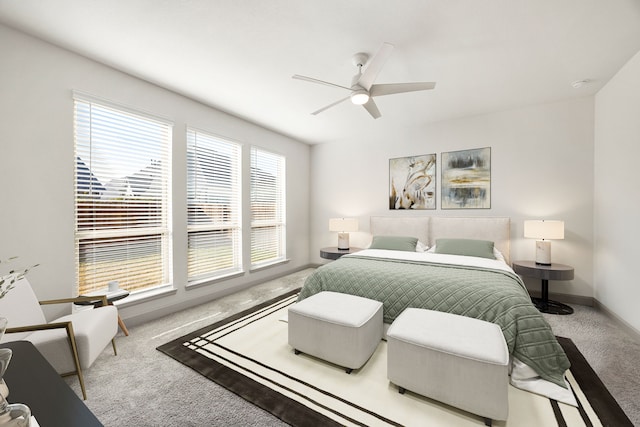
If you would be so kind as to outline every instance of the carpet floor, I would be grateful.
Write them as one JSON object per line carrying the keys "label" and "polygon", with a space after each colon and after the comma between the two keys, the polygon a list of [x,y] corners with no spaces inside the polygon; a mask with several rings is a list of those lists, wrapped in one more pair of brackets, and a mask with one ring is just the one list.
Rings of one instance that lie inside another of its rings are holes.
{"label": "carpet floor", "polygon": [[[327,426],[417,426],[432,425],[457,427],[483,425],[483,418],[412,393],[400,395],[396,387],[388,382],[386,375],[386,341],[381,341],[366,365],[347,376],[342,368],[304,354],[295,355],[287,343],[286,309],[297,300],[295,291],[160,346],[158,349],[296,427]],[[581,426],[602,425],[631,426],[630,422],[570,340],[562,338],[561,342],[571,361],[572,367],[568,380],[579,403],[577,408],[509,386],[510,413],[507,421],[494,421],[494,426]]]}
{"label": "carpet floor", "polygon": [[[119,333],[116,339],[119,355],[114,357],[110,347],[105,350],[91,368],[84,372],[88,398],[85,403],[106,427],[135,426],[282,426],[287,425],[271,414],[246,401],[219,385],[156,350],[158,346],[296,288],[300,287],[313,269],[306,269],[176,313],[142,324],[128,324],[130,337]],[[637,362],[640,358],[640,340],[619,328],[615,322],[597,310],[590,307],[573,305],[575,313],[569,316],[547,316],[555,333],[572,339],[634,424],[640,427],[640,366]],[[66,382],[80,395],[80,388],[76,377],[65,377]]]}

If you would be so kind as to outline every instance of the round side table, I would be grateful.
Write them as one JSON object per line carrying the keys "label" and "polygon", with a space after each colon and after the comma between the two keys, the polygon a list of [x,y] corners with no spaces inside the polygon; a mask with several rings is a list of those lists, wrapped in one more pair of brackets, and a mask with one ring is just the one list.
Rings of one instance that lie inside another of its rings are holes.
{"label": "round side table", "polygon": [[[130,293],[129,291],[120,289],[116,291],[103,293],[99,293],[99,295],[106,295],[108,304],[113,306],[113,302],[126,298]],[[89,301],[75,302],[76,305],[93,305],[95,308],[103,306],[102,300],[96,300],[94,301]],[[127,328],[119,314],[118,315],[118,324],[125,336],[130,335]],[[87,295],[80,295],[83,296],[94,296],[89,294]]]}
{"label": "round side table", "polygon": [[352,247],[348,249],[339,249],[336,247],[325,247],[320,250],[320,256],[325,259],[336,260],[343,256],[343,255],[355,253],[362,250],[361,248]]}
{"label": "round side table", "polygon": [[574,277],[574,268],[568,265],[553,263],[550,265],[545,265],[537,264],[533,261],[515,261],[512,263],[514,272],[522,276],[541,279],[541,298],[532,298],[532,301],[540,312],[552,314],[567,315],[573,313],[573,308],[565,304],[548,299],[548,284],[549,280],[572,280]]}

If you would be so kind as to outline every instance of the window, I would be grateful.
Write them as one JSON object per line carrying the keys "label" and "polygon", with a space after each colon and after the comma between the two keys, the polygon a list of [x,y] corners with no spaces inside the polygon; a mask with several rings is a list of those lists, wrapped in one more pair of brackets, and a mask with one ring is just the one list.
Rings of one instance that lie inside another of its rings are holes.
{"label": "window", "polygon": [[75,156],[75,208],[76,224],[75,233],[77,285],[79,294],[104,290],[110,281],[118,280],[120,288],[135,292],[169,284],[171,279],[170,184],[170,150],[172,123],[112,106],[105,102],[74,94]]}
{"label": "window", "polygon": [[286,241],[285,160],[283,156],[271,153],[254,147],[251,151],[251,188],[250,192],[251,208],[251,268],[257,268],[285,260],[286,254]]}
{"label": "window", "polygon": [[187,195],[188,203],[188,271],[189,281],[193,282],[230,275],[242,271],[240,198],[241,194],[240,165],[241,145],[199,131],[187,129],[187,151],[188,173]]}

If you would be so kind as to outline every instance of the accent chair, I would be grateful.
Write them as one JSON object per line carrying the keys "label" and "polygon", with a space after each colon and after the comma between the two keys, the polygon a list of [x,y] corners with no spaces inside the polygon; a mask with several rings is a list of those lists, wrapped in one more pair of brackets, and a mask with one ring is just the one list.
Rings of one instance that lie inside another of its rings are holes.
{"label": "accent chair", "polygon": [[[111,340],[115,356],[117,353],[114,338],[117,332],[118,324],[117,308],[107,304],[106,296],[77,297],[43,301],[38,300],[29,282],[24,278],[16,283],[13,289],[0,299],[0,315],[9,321],[2,342],[22,340],[31,341],[61,376],[78,375],[83,397],[86,401],[86,392],[82,370],[89,368]],[[50,322],[47,321],[41,305],[50,304],[69,304],[82,301],[95,301],[101,299],[103,303],[103,307],[84,309],[58,318]]]}

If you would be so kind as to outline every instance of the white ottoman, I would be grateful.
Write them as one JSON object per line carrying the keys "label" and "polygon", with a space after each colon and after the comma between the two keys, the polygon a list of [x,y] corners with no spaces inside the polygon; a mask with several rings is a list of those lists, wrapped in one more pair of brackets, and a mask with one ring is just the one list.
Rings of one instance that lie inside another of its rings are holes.
{"label": "white ottoman", "polygon": [[347,373],[359,368],[370,358],[382,338],[383,330],[383,303],[361,297],[345,294],[325,291],[314,295],[292,305],[288,310],[288,341],[297,354],[301,352],[320,358],[346,368]]}
{"label": "white ottoman", "polygon": [[486,425],[490,426],[492,419],[506,420],[508,413],[508,370],[509,354],[501,329],[498,325],[480,320],[448,313],[421,309],[409,308],[401,313],[387,330],[388,352],[388,379],[399,387],[401,394],[406,389],[484,417]]}

